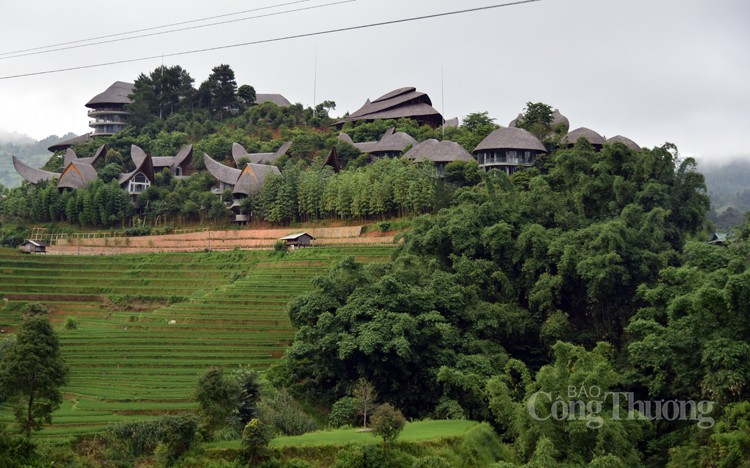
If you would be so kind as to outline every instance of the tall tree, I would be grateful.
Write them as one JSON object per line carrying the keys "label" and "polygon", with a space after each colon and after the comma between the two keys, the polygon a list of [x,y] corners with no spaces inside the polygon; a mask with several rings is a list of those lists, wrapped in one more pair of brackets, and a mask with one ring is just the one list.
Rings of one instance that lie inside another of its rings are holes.
{"label": "tall tree", "polygon": [[224,111],[237,104],[237,85],[234,72],[230,66],[226,64],[222,64],[213,68],[211,73],[206,81],[201,86],[201,88],[205,87],[204,93],[207,90],[210,96],[209,110],[212,112],[218,112],[223,119]]}
{"label": "tall tree", "polygon": [[19,328],[15,342],[0,364],[0,382],[5,393],[16,396],[18,400],[15,409],[16,419],[22,431],[30,438],[31,430],[38,430],[46,423],[51,423],[51,413],[60,406],[63,398],[59,388],[68,382],[68,368],[61,356],[58,338],[45,315],[30,315],[25,318]]}

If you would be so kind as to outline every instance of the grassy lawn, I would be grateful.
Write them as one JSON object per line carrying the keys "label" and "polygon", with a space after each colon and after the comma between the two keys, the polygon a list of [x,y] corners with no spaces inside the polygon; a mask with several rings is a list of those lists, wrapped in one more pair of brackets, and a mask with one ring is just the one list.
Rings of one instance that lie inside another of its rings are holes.
{"label": "grassy lawn", "polygon": [[[297,436],[278,437],[272,440],[270,447],[303,447],[332,445],[341,446],[352,444],[372,444],[381,442],[380,438],[369,432],[357,432],[357,429],[350,428],[328,431],[319,431]],[[419,442],[461,436],[469,429],[479,423],[474,421],[458,420],[430,420],[408,423],[397,440],[403,442]],[[214,448],[231,448],[238,449],[240,445],[240,440],[212,443],[207,446]]]}

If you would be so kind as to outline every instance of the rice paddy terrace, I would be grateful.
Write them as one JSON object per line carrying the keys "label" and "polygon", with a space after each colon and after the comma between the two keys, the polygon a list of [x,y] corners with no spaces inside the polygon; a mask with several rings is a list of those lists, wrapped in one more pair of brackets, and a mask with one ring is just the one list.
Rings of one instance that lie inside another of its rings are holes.
{"label": "rice paddy terrace", "polygon": [[[31,256],[8,250],[0,250],[0,295],[5,301],[0,307],[0,338],[13,332],[20,319],[20,307],[27,302],[41,302],[51,310],[50,318],[59,334],[63,355],[71,369],[69,383],[64,389],[65,403],[53,416],[53,423],[41,432],[42,436],[57,437],[102,431],[112,421],[143,418],[166,412],[176,412],[196,408],[191,396],[199,375],[209,366],[266,368],[282,355],[294,333],[285,311],[289,300],[310,290],[312,277],[325,273],[330,266],[351,254],[362,262],[385,261],[393,248],[385,246],[356,246],[301,250],[279,257],[268,251],[243,251],[196,253],[143,254],[112,256]],[[12,422],[12,411],[6,406],[0,406],[0,422]],[[74,317],[78,328],[70,330],[63,326],[68,317]]]}

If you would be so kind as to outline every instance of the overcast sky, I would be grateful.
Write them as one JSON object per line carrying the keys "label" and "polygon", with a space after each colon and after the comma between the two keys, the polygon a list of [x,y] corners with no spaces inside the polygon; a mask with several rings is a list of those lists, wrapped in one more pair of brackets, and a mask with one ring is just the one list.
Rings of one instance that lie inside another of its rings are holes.
{"label": "overcast sky", "polygon": [[[570,119],[572,128],[587,126],[608,137],[622,134],[647,147],[673,141],[683,154],[712,160],[750,155],[747,139],[750,122],[750,2],[743,0],[543,0],[533,3],[447,17],[217,51],[163,58],[164,65],[182,65],[200,84],[217,64],[230,64],[239,84],[252,84],[259,93],[282,93],[290,100],[308,106],[326,99],[337,102],[336,115],[356,110],[365,102],[401,86],[413,86],[431,96],[434,106],[448,118],[486,110],[500,125],[507,125],[529,101],[542,101],[557,108]],[[495,0],[358,0],[343,4],[182,32],[11,59],[0,56],[0,76],[20,74],[220,46],[503,3]],[[7,3],[0,20],[0,53],[288,3],[294,0],[146,1],[110,2],[38,0]],[[0,129],[24,133],[38,139],[54,134],[90,132],[84,103],[116,81],[132,81],[142,72],[149,72],[163,62],[158,58],[138,62],[0,81]],[[213,20],[222,21],[330,3],[338,0],[310,0],[283,7]],[[314,84],[317,52],[317,94]]]}

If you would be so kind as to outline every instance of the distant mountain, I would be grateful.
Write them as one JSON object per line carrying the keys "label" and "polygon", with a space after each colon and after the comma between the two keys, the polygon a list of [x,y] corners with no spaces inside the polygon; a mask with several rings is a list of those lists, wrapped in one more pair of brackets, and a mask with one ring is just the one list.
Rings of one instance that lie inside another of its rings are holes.
{"label": "distant mountain", "polygon": [[15,132],[9,132],[0,130],[0,185],[7,187],[15,187],[21,185],[22,179],[13,168],[11,156],[14,155],[26,163],[34,167],[41,167],[48,161],[51,155],[47,148],[52,145],[59,142],[76,136],[73,132],[62,136],[52,135],[41,140],[37,141],[25,135]]}
{"label": "distant mountain", "polygon": [[699,171],[704,174],[708,191],[712,204],[709,218],[720,230],[726,230],[743,222],[745,213],[750,211],[750,159],[736,159],[724,164],[711,164],[699,165]]}

